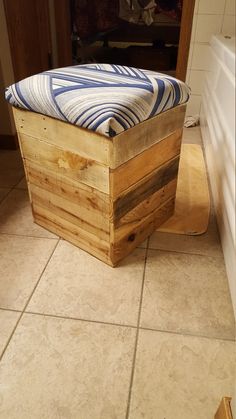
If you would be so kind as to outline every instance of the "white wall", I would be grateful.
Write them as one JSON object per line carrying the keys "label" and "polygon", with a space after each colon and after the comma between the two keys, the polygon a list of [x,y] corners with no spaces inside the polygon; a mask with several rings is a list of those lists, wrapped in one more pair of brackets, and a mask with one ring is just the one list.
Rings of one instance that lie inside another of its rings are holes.
{"label": "white wall", "polygon": [[201,97],[202,89],[206,73],[209,67],[209,42],[212,35],[222,33],[225,35],[235,36],[235,0],[196,0],[194,14],[191,39],[186,82],[191,88],[192,94],[187,109],[187,115],[199,115],[200,111]]}

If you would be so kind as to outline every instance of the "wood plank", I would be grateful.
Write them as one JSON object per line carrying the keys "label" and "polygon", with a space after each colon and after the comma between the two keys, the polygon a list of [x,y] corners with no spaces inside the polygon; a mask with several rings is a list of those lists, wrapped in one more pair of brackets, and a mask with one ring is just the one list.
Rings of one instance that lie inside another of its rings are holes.
{"label": "wood plank", "polygon": [[109,241],[109,218],[105,216],[105,214],[97,212],[94,212],[92,208],[89,210],[82,207],[62,197],[51,192],[49,192],[33,184],[30,184],[31,195],[33,204],[37,204],[49,209],[53,213],[58,214],[62,218],[89,232],[103,238],[105,240]]}
{"label": "wood plank", "polygon": [[124,132],[118,135],[113,138],[113,151],[111,148],[110,167],[114,169],[134,157],[179,129],[183,129],[186,108],[185,104],[177,106],[143,122]]}
{"label": "wood plank", "polygon": [[105,165],[109,165],[110,153],[110,147],[112,146],[112,142],[109,138],[96,133],[92,131],[41,114],[13,107],[13,111],[16,127],[18,133],[30,136],[62,148],[75,153],[79,153],[82,157],[92,159]]}
{"label": "wood plank", "polygon": [[25,134],[30,136],[61,147],[72,152],[79,152],[82,157],[89,158],[109,166],[114,169],[134,157],[179,129],[182,129],[185,115],[186,105],[183,104],[162,113],[141,123],[130,129],[112,138],[107,137],[86,129],[40,114],[13,107],[13,112],[18,134]]}
{"label": "wood plank", "polygon": [[127,190],[119,197],[114,201],[113,206],[113,216],[114,221],[120,218],[134,208],[140,203],[149,197],[150,197],[157,191],[162,188],[169,183],[173,179],[177,178],[179,163],[179,155],[173,159],[169,161],[147,176]]}
{"label": "wood plank", "polygon": [[121,260],[131,252],[135,248],[147,238],[151,233],[171,216],[174,212],[174,208],[175,198],[171,198],[155,211],[151,214],[137,222],[133,226],[132,230],[131,230],[120,239],[120,232],[114,228],[114,224],[110,227],[114,230],[111,233],[112,240],[111,247],[111,260],[114,266]]}
{"label": "wood plank", "polygon": [[20,134],[20,140],[23,157],[27,160],[35,162],[44,168],[49,169],[62,174],[68,178],[76,180],[92,187],[100,191],[109,194],[109,168],[93,160],[81,156],[53,145],[47,143],[24,134]]}
{"label": "wood plank", "polygon": [[215,415],[215,419],[233,419],[230,403],[231,399],[231,397],[224,397],[221,402],[219,407]]}
{"label": "wood plank", "polygon": [[110,171],[110,194],[115,198],[119,196],[122,192],[151,172],[169,160],[180,154],[182,133],[182,129],[178,129],[172,134],[146,150],[142,153],[131,159],[127,162],[115,169]]}
{"label": "wood plank", "polygon": [[37,164],[28,160],[24,160],[27,171],[29,182],[46,190],[62,197],[71,202],[76,204],[90,212],[92,210],[96,214],[102,214],[105,216],[109,216],[110,206],[110,200],[109,196],[93,188],[62,175],[57,172],[43,168]]}
{"label": "wood plank", "polygon": [[48,209],[34,203],[33,207],[34,219],[36,223],[52,232],[56,234],[75,245],[108,264],[111,265],[111,262],[109,256],[109,243],[105,242],[95,235],[81,229],[68,221],[53,213]]}
{"label": "wood plank", "polygon": [[175,178],[162,188],[149,197],[119,219],[114,221],[114,225],[116,232],[116,239],[125,235],[132,229],[134,224],[140,221],[153,213],[167,201],[171,198],[175,198],[177,183],[177,178]]}

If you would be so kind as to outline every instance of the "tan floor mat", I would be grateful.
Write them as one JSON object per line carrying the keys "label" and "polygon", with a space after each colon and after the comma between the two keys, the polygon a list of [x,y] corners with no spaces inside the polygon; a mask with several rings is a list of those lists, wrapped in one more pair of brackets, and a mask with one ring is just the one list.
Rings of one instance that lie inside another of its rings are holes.
{"label": "tan floor mat", "polygon": [[193,144],[182,144],[176,200],[175,213],[170,219],[159,227],[157,231],[179,234],[194,235],[198,235],[203,233],[207,230],[210,211],[210,198],[209,194],[207,176],[205,163],[201,146]]}

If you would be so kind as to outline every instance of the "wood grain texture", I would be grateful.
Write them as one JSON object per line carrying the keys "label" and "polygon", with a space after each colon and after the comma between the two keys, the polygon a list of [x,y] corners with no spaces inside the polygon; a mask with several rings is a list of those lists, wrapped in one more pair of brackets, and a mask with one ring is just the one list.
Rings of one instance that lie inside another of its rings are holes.
{"label": "wood grain texture", "polygon": [[119,197],[114,201],[112,213],[113,213],[113,220],[115,221],[121,218],[125,214],[142,202],[153,195],[157,191],[162,188],[169,183],[173,179],[177,178],[179,163],[179,155],[173,159],[169,161],[147,176],[127,190]]}
{"label": "wood grain texture", "polygon": [[128,229],[132,229],[133,224],[140,221],[147,216],[152,214],[155,210],[163,205],[167,201],[172,197],[175,197],[177,184],[177,178],[175,178],[166,185],[157,191],[146,199],[141,202],[135,207],[130,211],[120,218],[116,219],[113,224],[117,232],[119,231],[119,235],[123,235],[123,231],[128,231]]}
{"label": "wood grain texture", "polygon": [[110,159],[110,167],[114,169],[126,162],[150,147],[176,131],[183,128],[186,107],[185,103],[162,113],[141,123],[126,131],[118,135],[113,138],[113,148]]}
{"label": "wood grain texture", "polygon": [[64,148],[69,151],[79,153],[83,157],[92,159],[109,167],[114,169],[141,153],[153,145],[157,143],[177,130],[182,129],[185,115],[186,105],[184,104],[171,109],[143,122],[128,130],[110,139],[107,137],[71,124],[40,114],[16,108],[13,108],[14,117],[18,133],[27,135],[44,141],[50,144]]}
{"label": "wood grain texture", "polygon": [[215,415],[215,419],[233,419],[230,403],[231,399],[231,397],[224,397],[221,402],[219,407]]}
{"label": "wood grain texture", "polygon": [[120,195],[125,190],[151,172],[156,168],[160,166],[169,160],[180,154],[182,134],[182,129],[178,129],[172,134],[146,150],[143,152],[117,168],[110,171],[110,193],[114,199]]}
{"label": "wood grain texture", "polygon": [[103,197],[99,198],[98,194],[94,195],[85,191],[77,186],[77,188],[69,187],[58,178],[57,184],[54,189],[55,182],[51,183],[52,176],[46,176],[45,182],[39,182],[35,174],[35,171],[30,167],[26,165],[27,169],[31,194],[37,194],[38,197],[43,199],[49,203],[54,203],[57,207],[62,209],[84,221],[108,232],[109,230],[109,198],[106,194],[106,200],[103,201]]}
{"label": "wood grain texture", "polygon": [[109,194],[109,168],[93,160],[80,156],[80,155],[47,143],[24,134],[20,134],[21,147],[24,158],[29,161],[35,162],[45,168],[61,174],[71,179],[73,179],[90,186],[100,191]]}
{"label": "wood grain texture", "polygon": [[45,228],[53,232],[68,241],[91,254],[101,260],[110,265],[112,264],[109,257],[110,247],[108,243],[100,238],[100,237],[93,234],[80,228],[74,224],[62,218],[57,214],[44,207],[34,203],[33,206],[33,212],[34,218],[36,223]]}
{"label": "wood grain texture", "polygon": [[36,163],[24,159],[27,176],[27,181],[49,192],[53,192],[57,195],[62,197],[71,202],[80,206],[88,211],[93,211],[98,214],[109,215],[110,205],[110,199],[108,195],[98,191],[95,189],[77,181],[69,178],[57,172],[43,168]]}
{"label": "wood grain texture", "polygon": [[122,235],[118,228],[117,231],[112,223],[111,227],[111,251],[110,256],[113,266],[114,266],[121,260],[126,256],[135,248],[141,243],[160,225],[164,222],[173,214],[174,210],[175,198],[171,198],[161,206],[154,211],[152,213],[133,224],[132,229],[129,229],[128,232],[122,231]]}
{"label": "wood grain texture", "polygon": [[109,242],[109,218],[102,214],[95,213],[92,209],[88,210],[84,209],[79,205],[67,200],[62,197],[55,194],[51,192],[46,191],[39,187],[32,184],[30,186],[33,205],[39,205],[49,210],[53,213],[57,215],[61,218],[73,224],[74,226],[84,230],[85,231],[93,234],[105,241]]}
{"label": "wood grain texture", "polygon": [[81,157],[92,159],[98,162],[109,166],[110,150],[112,143],[110,139],[96,133],[44,115],[13,107],[13,111],[17,132],[21,135],[23,134],[62,148],[75,153],[79,153]]}
{"label": "wood grain texture", "polygon": [[180,147],[185,107],[181,105],[173,109],[155,117],[111,139],[46,116],[18,109],[14,110],[21,151],[23,158],[35,222],[62,237],[108,264],[114,266],[127,255],[173,214],[175,201]]}

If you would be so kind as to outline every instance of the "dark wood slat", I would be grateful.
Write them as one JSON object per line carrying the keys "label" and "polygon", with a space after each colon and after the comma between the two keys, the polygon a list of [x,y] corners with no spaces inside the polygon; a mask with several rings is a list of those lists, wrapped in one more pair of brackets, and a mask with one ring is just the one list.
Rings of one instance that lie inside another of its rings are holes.
{"label": "dark wood slat", "polygon": [[179,155],[164,165],[156,171],[150,176],[146,177],[143,182],[136,187],[131,190],[124,195],[118,198],[114,203],[114,220],[120,219],[121,217],[132,209],[145,199],[152,195],[161,188],[167,184],[173,179],[177,177],[179,164]]}

